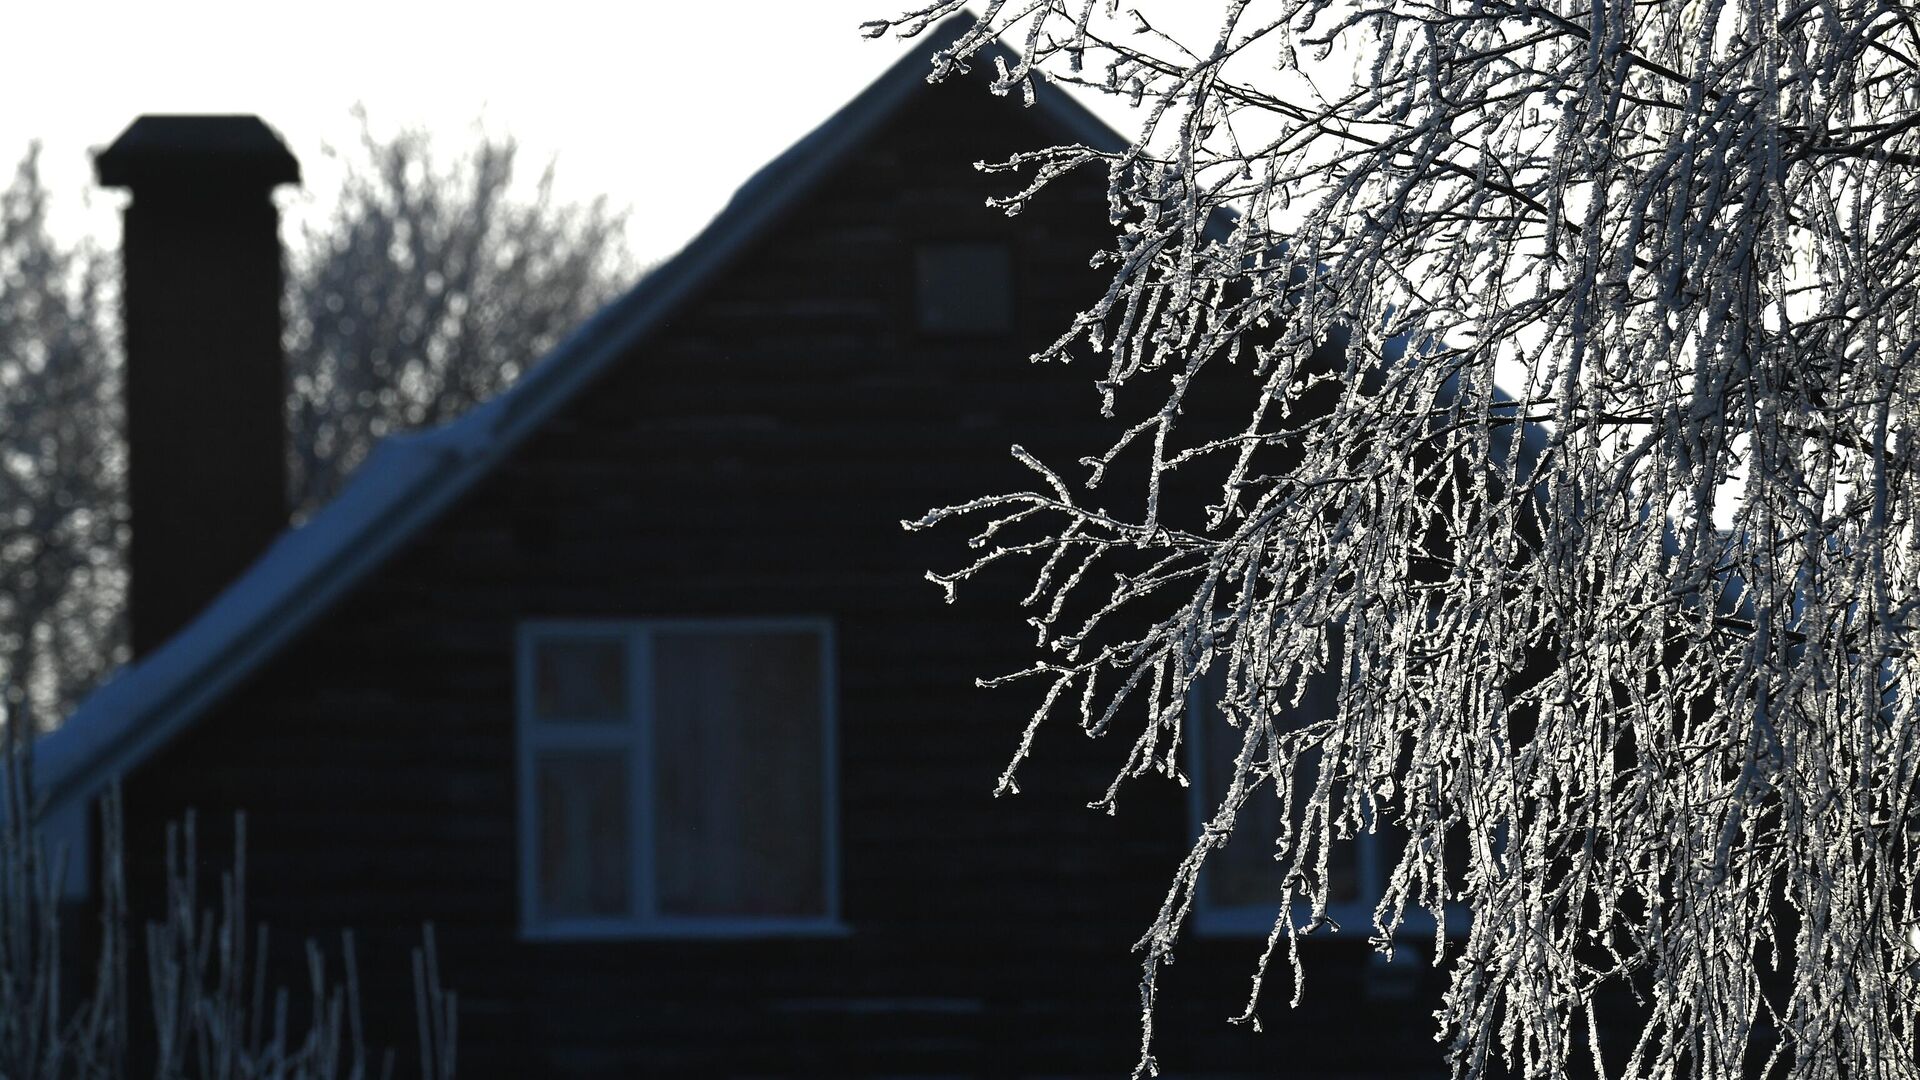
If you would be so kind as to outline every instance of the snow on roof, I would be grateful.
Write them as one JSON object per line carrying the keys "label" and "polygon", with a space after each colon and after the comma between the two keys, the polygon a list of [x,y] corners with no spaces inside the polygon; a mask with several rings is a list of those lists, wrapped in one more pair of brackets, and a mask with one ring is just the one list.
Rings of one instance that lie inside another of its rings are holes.
{"label": "snow on roof", "polygon": [[[930,52],[955,40],[972,22],[960,14],[928,34],[925,47],[908,54],[833,116],[751,177],[712,222],[680,252],[580,327],[507,391],[442,428],[383,439],[334,500],[303,525],[290,529],[188,625],[152,653],[121,669],[59,728],[36,744],[34,770],[44,817],[69,820],[114,779],[161,747],[276,653],[469,489],[600,372],[633,350],[657,325],[730,264],[735,256],[812,191],[846,155],[873,134],[924,86]],[[1063,138],[1111,152],[1127,142],[1056,87],[1037,85],[1036,118]]]}

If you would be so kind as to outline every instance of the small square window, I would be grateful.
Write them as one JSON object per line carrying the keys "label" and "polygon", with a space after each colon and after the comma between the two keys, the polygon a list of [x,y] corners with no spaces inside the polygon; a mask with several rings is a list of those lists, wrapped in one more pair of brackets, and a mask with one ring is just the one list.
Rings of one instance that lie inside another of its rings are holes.
{"label": "small square window", "polygon": [[830,627],[817,619],[731,619],[526,626],[522,633],[521,664],[525,709],[520,726],[523,931],[536,937],[731,936],[827,932],[837,927]]}
{"label": "small square window", "polygon": [[968,242],[925,244],[916,249],[915,272],[917,326],[922,333],[947,336],[1003,336],[1013,328],[1012,256],[1006,244]]}

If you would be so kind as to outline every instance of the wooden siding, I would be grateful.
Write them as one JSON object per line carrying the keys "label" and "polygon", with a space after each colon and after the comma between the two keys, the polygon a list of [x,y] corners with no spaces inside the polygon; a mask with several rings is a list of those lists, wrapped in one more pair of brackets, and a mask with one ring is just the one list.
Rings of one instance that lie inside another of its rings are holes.
{"label": "wooden siding", "polygon": [[[248,809],[251,905],[290,960],[302,936],[350,925],[359,933],[366,995],[386,1040],[412,1045],[407,951],[427,918],[438,926],[445,980],[460,992],[462,1070],[466,1076],[1126,1076],[1138,1045],[1138,967],[1131,947],[1154,913],[1187,834],[1183,792],[1167,780],[1137,783],[1114,818],[1086,809],[1125,756],[1125,735],[1093,743],[1066,722],[1043,729],[1019,798],[988,797],[1039,689],[977,691],[972,679],[1024,665],[1032,642],[1012,602],[1026,582],[1003,572],[944,607],[922,572],[962,562],[964,528],[909,536],[897,524],[940,502],[1029,483],[1005,452],[1015,440],[1060,463],[1107,445],[1089,365],[1034,367],[1024,359],[1105,282],[1086,261],[1108,238],[1102,177],[1062,186],[1013,221],[981,204],[1008,184],[969,165],[1037,139],[1017,105],[958,86],[932,88],[669,325],[562,413],[511,460],[196,727],[127,780],[125,794],[135,889],[154,896],[161,823],[197,806],[212,867],[234,807]],[[516,938],[513,641],[525,618],[830,615],[839,639],[842,938],[522,944]],[[1224,1023],[1242,1004],[1256,944],[1197,941],[1164,976],[1158,1057],[1171,1075],[1437,1075],[1431,972],[1417,995],[1397,1001],[1351,946],[1317,948],[1306,1006],[1289,1012],[1284,970],[1268,995],[1264,1036]],[[912,247],[917,241],[1002,238],[1016,252],[1016,332],[1006,340],[928,340],[912,326]]]}

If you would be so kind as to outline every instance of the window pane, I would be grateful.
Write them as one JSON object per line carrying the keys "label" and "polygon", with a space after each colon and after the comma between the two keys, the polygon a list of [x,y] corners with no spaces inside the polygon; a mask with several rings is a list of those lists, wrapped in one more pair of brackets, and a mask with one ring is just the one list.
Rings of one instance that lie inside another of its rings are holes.
{"label": "window pane", "polygon": [[656,712],[653,736],[655,788],[655,852],[659,910],[663,915],[820,916],[825,914],[821,636],[807,631],[736,632],[662,631],[654,637]]}
{"label": "window pane", "polygon": [[[1202,896],[1206,906],[1213,909],[1251,907],[1275,913],[1285,890],[1286,864],[1274,860],[1282,807],[1270,781],[1257,789],[1244,805],[1227,844],[1209,856],[1202,876]],[[1196,713],[1203,728],[1194,735],[1203,757],[1200,793],[1203,820],[1211,818],[1228,789],[1245,730],[1228,726],[1216,704],[1224,694],[1224,670],[1217,663],[1201,691],[1202,702]],[[1328,858],[1329,904],[1344,904],[1361,900],[1355,842],[1336,843]],[[1332,677],[1317,677],[1286,724],[1293,726],[1332,715],[1335,698]],[[1297,822],[1318,778],[1319,752],[1310,750],[1296,766],[1293,819]],[[1356,843],[1371,843],[1371,837],[1361,837]]]}
{"label": "window pane", "polygon": [[624,751],[549,751],[538,754],[535,765],[536,803],[538,810],[538,899],[541,918],[630,915],[629,814],[627,757]]}
{"label": "window pane", "polygon": [[919,329],[931,334],[980,336],[1004,334],[1011,329],[1013,314],[1011,251],[1004,245],[989,243],[945,243],[924,245],[916,251],[916,300]]}
{"label": "window pane", "polygon": [[624,638],[551,636],[542,638],[534,644],[534,712],[540,720],[567,722],[619,722],[627,719],[627,686]]}

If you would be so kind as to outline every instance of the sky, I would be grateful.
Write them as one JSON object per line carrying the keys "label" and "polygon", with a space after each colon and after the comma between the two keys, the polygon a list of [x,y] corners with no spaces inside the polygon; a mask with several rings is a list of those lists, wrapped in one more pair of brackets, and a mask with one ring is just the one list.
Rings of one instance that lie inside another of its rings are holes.
{"label": "sky", "polygon": [[738,184],[856,94],[909,47],[896,39],[865,40],[858,24],[906,8],[907,0],[634,0],[625,4],[548,0],[521,3],[340,0],[301,5],[223,0],[70,4],[0,0],[0,20],[14,43],[0,72],[0,165],[9,171],[33,138],[42,142],[42,170],[55,196],[54,225],[59,232],[115,242],[122,195],[93,186],[89,152],[110,143],[137,114],[153,112],[242,112],[258,114],[277,130],[303,164],[306,190],[279,196],[291,223],[324,214],[339,174],[322,147],[351,147],[358,133],[350,109],[363,103],[376,135],[414,124],[434,130],[449,151],[472,141],[475,123],[518,139],[529,179],[552,156],[559,195],[576,200],[604,193],[632,209],[629,243],[642,264],[670,256],[718,211]]}

